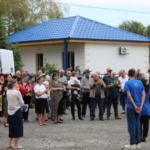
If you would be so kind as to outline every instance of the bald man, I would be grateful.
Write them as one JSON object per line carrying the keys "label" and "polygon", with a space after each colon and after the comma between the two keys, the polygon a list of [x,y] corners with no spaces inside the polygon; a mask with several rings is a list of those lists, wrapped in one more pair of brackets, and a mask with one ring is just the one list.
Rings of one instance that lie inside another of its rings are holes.
{"label": "bald man", "polygon": [[104,93],[105,83],[104,84],[103,80],[99,79],[99,75],[96,73],[93,75],[93,79],[92,77],[89,82],[90,92],[90,96],[89,96],[91,99],[91,106],[90,117],[91,117],[90,121],[94,121],[95,115],[95,111],[96,105],[98,102],[99,112],[99,119],[100,121],[104,121],[103,116],[103,100],[105,97]]}

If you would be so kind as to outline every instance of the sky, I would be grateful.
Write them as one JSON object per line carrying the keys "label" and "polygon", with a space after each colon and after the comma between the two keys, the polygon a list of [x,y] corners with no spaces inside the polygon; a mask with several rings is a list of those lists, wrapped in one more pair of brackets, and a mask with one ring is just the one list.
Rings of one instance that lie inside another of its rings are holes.
{"label": "sky", "polygon": [[97,9],[85,7],[69,6],[70,7],[69,14],[66,14],[65,17],[74,16],[78,15],[97,21],[113,26],[118,27],[119,24],[123,21],[129,20],[133,20],[137,21],[142,22],[145,26],[150,25],[150,0],[58,0],[59,3],[62,3],[66,5],[62,5],[63,7],[68,4],[70,4],[74,5],[74,4],[86,6],[97,7],[114,9],[118,9],[130,11],[149,12],[149,14],[147,13],[136,13],[120,11],[105,10],[101,9]]}

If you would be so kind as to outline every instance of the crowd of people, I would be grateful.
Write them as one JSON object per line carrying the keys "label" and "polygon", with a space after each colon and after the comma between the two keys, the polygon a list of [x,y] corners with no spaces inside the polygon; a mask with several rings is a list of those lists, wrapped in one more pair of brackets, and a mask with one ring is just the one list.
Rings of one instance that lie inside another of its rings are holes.
{"label": "crowd of people", "polygon": [[[112,103],[114,110],[114,119],[121,120],[118,114],[118,105],[122,105],[122,114],[127,114],[128,130],[130,137],[130,144],[124,146],[127,148],[140,148],[140,142],[145,142],[148,134],[149,128],[150,104],[149,102],[150,98],[149,86],[150,76],[150,70],[148,70],[148,74],[145,76],[138,68],[137,73],[134,68],[130,69],[128,73],[122,70],[117,74],[112,69],[108,68],[106,73],[101,77],[99,71],[95,72],[91,77],[91,70],[85,69],[82,75],[79,65],[75,68],[74,72],[71,67],[66,70],[60,69],[62,70],[55,69],[52,75],[49,74],[49,70],[47,68],[43,73],[40,69],[38,73],[30,74],[28,70],[25,70],[25,73],[21,73],[21,71],[16,71],[16,75],[6,74],[0,73],[0,113],[1,117],[4,117],[4,127],[9,127],[9,137],[8,144],[7,148],[16,148],[14,149],[22,148],[18,143],[20,137],[23,137],[23,122],[29,122],[29,111],[31,108],[35,108],[35,117],[37,121],[38,119],[39,126],[45,126],[48,119],[50,119],[56,124],[61,124],[65,121],[60,117],[63,115],[67,115],[65,110],[71,108],[72,121],[76,120],[75,113],[77,108],[78,119],[83,121],[87,114],[87,107],[90,111],[90,121],[94,121],[96,117],[95,110],[98,106],[99,110],[98,117],[100,121],[104,121],[104,113],[108,117],[105,119],[110,120],[111,113],[111,109]],[[27,111],[22,111],[22,107],[27,104],[28,106]],[[13,137],[15,140],[14,146],[11,145]],[[77,107],[76,109],[75,104]]]}

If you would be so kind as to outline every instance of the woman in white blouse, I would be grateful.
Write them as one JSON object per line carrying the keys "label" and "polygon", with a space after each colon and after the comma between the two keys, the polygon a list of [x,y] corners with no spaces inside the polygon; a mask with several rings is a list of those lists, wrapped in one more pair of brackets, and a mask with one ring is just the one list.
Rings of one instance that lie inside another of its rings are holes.
{"label": "woman in white blouse", "polygon": [[[42,78],[41,76],[37,78],[37,83],[35,87],[34,88],[35,96],[36,100],[35,102],[36,108],[35,106],[36,110],[34,111],[36,111],[40,127],[41,126],[46,125],[45,122],[47,114],[49,111],[47,98],[47,94],[49,90],[47,89],[46,88],[44,84],[43,86],[43,76]],[[42,121],[41,118],[41,113],[42,115]]]}
{"label": "woman in white blouse", "polygon": [[[11,79],[8,83],[7,85],[8,89],[7,93],[8,107],[9,124],[9,135],[8,144],[7,148],[11,148],[18,149],[23,147],[18,145],[19,139],[21,137],[23,137],[23,119],[22,115],[21,106],[22,104],[23,106],[24,102],[21,95],[20,91],[17,90],[17,81],[15,79]],[[13,137],[15,142],[14,144],[14,146],[13,148],[11,144]]]}

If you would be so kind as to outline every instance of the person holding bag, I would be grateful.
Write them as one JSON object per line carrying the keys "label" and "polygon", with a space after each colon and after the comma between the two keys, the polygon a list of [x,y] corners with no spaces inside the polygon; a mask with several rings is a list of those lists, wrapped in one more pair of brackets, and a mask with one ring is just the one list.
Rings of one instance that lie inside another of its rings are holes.
{"label": "person holding bag", "polygon": [[[28,82],[28,76],[27,75],[23,75],[22,78],[22,82],[21,80],[18,84],[19,88],[19,90],[23,98],[24,102],[24,104],[28,104],[28,106],[30,106],[31,99],[33,88],[31,84],[31,83]],[[23,112],[23,116],[24,122],[29,122],[28,118],[29,112],[29,107],[28,110],[27,112]]]}
{"label": "person holding bag", "polygon": [[[24,103],[24,102],[20,93],[17,89],[17,80],[13,79],[11,79],[8,83],[7,97],[8,103],[8,108],[9,124],[9,135],[7,149],[11,148],[18,149],[22,148],[23,147],[18,145],[19,139],[21,137],[23,137],[23,122],[22,118],[21,105],[25,104]],[[11,144],[14,137],[14,148]]]}

